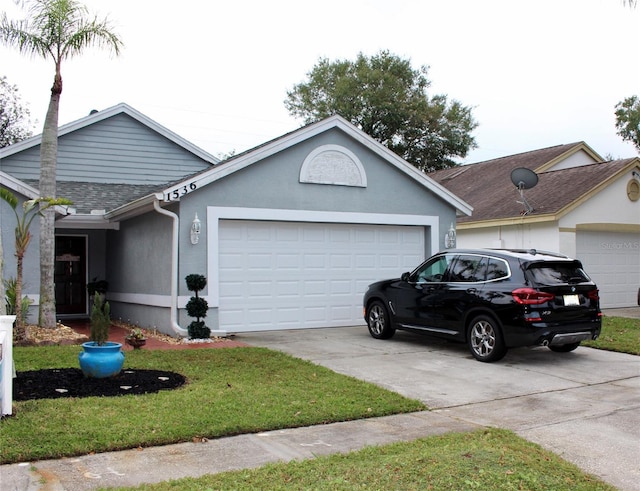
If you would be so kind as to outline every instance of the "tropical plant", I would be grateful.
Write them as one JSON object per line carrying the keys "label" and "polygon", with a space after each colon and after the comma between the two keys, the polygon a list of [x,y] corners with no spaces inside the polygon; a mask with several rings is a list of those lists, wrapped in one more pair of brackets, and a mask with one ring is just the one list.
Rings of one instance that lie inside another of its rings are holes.
{"label": "tropical plant", "polygon": [[[15,292],[15,299],[22,298],[23,278],[23,261],[32,236],[30,229],[33,220],[36,216],[41,215],[43,211],[58,205],[71,205],[72,201],[62,198],[39,198],[24,201],[22,206],[23,210],[21,215],[17,212],[18,198],[12,193],[5,188],[0,188],[0,198],[6,202],[12,209],[16,218],[15,239],[15,254],[17,261],[17,270]],[[22,308],[22,302],[16,302],[16,326],[18,330],[24,329],[24,322]]]}
{"label": "tropical plant", "polygon": [[90,340],[101,346],[108,340],[109,334],[109,328],[111,323],[110,316],[110,306],[108,301],[106,301],[104,295],[97,293],[94,297],[90,321]]}
{"label": "tropical plant", "polygon": [[[20,316],[22,325],[26,324],[26,321],[28,313],[28,309],[33,302],[27,295],[23,296],[20,302],[20,308],[18,309],[17,304],[16,288],[17,282],[16,278],[10,277],[10,278],[3,280],[5,291],[5,311],[7,315],[16,315],[18,310],[21,310]],[[19,338],[18,334],[17,338]]]}
{"label": "tropical plant", "polygon": [[308,74],[308,80],[297,85],[287,92],[285,106],[291,115],[303,118],[305,123],[315,122],[335,114],[340,115],[419,169],[426,172],[457,165],[453,159],[466,156],[469,150],[477,146],[471,133],[478,125],[471,115],[472,109],[455,100],[449,101],[446,95],[429,95],[428,89],[432,82],[427,78],[428,66],[413,69],[410,62],[386,51],[382,51],[368,58],[360,52],[355,61],[320,59]]}
{"label": "tropical plant", "polygon": [[[122,46],[122,41],[111,29],[107,19],[100,21],[90,18],[87,8],[82,4],[74,0],[29,0],[19,3],[27,7],[27,18],[19,21],[9,20],[5,12],[0,20],[0,40],[7,46],[16,47],[21,53],[53,60],[55,67],[55,73],[47,113],[44,123],[40,148],[41,167],[39,184],[40,196],[56,197],[56,179],[58,124],[59,104],[63,86],[61,72],[62,62],[82,53],[87,48],[92,46],[107,47],[118,55]],[[54,211],[49,209],[42,213],[40,232],[40,296],[39,323],[41,327],[56,328],[54,277],[54,258],[55,248]]]}
{"label": "tropical plant", "polygon": [[191,291],[195,292],[195,296],[191,297],[186,306],[187,313],[191,317],[196,317],[196,321],[192,321],[188,327],[188,333],[191,339],[209,339],[211,331],[200,318],[206,317],[208,308],[208,304],[206,300],[198,296],[198,292],[206,286],[207,281],[203,275],[196,274],[186,275],[187,288]]}

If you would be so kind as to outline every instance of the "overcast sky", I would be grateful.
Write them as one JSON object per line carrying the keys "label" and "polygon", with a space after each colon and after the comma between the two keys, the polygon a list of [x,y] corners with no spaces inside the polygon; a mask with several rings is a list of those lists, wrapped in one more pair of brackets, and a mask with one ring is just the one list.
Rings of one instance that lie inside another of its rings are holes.
{"label": "overcast sky", "polygon": [[[614,105],[626,97],[640,93],[640,7],[632,10],[620,0],[540,0],[524,2],[511,0],[330,0],[320,2],[245,0],[84,0],[90,11],[109,18],[126,45],[119,58],[94,48],[63,65],[64,88],[61,100],[60,125],[84,117],[93,109],[100,110],[124,102],[214,155],[243,151],[302,126],[302,122],[289,116],[283,105],[287,90],[303,80],[320,57],[353,60],[360,51],[369,56],[385,49],[411,61],[414,67],[430,65],[431,94],[442,93],[471,107],[479,125],[474,133],[478,146],[463,162],[476,162],[554,145],[584,141],[601,155],[625,158],[638,155],[632,144],[622,142],[615,130]],[[18,90],[38,123],[34,133],[41,133],[54,71],[53,62],[27,58],[3,46],[0,50],[0,71]],[[0,0],[0,4],[13,20],[24,17],[12,0]]]}

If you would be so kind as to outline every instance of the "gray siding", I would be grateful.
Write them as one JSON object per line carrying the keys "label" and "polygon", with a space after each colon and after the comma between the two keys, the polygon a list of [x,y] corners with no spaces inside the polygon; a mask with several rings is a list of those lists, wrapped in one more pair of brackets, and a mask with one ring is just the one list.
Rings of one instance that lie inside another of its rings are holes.
{"label": "gray siding", "polygon": [[[125,114],[119,114],[60,137],[58,143],[57,180],[62,181],[73,181],[130,184],[160,184],[170,182],[211,167],[212,165]],[[0,163],[0,169],[20,179],[39,179],[39,146],[5,158]]]}

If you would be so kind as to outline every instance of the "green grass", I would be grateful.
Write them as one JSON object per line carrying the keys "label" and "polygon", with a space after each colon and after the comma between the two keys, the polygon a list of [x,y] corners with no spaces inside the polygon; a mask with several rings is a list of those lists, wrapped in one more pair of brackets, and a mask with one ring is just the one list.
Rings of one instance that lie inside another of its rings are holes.
{"label": "green grass", "polygon": [[537,445],[520,438],[510,431],[495,429],[484,429],[469,433],[453,433],[402,443],[367,448],[347,454],[336,454],[303,461],[271,464],[255,469],[243,470],[170,481],[152,485],[144,485],[134,489],[159,491],[188,489],[192,491],[222,489],[273,490],[288,489],[339,490],[374,490],[391,489],[414,490],[555,490],[611,490],[615,489]]}
{"label": "green grass", "polygon": [[603,316],[601,336],[595,341],[590,341],[582,343],[585,346],[605,350],[626,353],[636,355],[640,355],[640,319],[635,319],[619,317]]}
{"label": "green grass", "polygon": [[[16,416],[2,420],[0,436],[0,462],[6,463],[84,454],[189,441],[196,437],[216,438],[230,435],[372,417],[426,409],[421,402],[409,399],[369,383],[339,374],[318,365],[267,349],[247,348],[155,351],[143,350],[126,352],[125,367],[174,371],[187,376],[188,384],[179,389],[152,394],[97,398],[71,398],[14,402]],[[14,354],[16,369],[20,371],[54,368],[77,367],[80,348],[76,346],[16,348]]]}

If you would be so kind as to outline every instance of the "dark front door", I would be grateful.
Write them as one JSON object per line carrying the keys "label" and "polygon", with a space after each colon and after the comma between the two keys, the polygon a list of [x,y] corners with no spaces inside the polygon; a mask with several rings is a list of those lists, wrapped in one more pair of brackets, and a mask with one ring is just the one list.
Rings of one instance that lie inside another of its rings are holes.
{"label": "dark front door", "polygon": [[87,314],[86,291],[86,236],[56,236],[55,241],[55,286],[56,308],[57,314]]}

